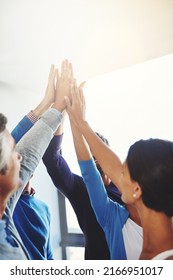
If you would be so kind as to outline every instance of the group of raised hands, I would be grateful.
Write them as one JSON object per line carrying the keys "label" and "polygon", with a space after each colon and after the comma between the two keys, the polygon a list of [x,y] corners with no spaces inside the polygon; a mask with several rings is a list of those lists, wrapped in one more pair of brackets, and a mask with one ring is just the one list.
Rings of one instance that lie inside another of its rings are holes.
{"label": "group of raised hands", "polygon": [[67,112],[71,120],[76,124],[78,123],[79,119],[85,119],[85,102],[84,98],[83,91],[84,82],[79,85],[78,86],[75,77],[74,79],[72,64],[68,60],[64,60],[61,65],[61,69],[60,71],[52,64],[49,75],[48,82],[44,98],[42,101],[42,109],[48,104],[54,108],[55,108],[62,112],[66,109]]}

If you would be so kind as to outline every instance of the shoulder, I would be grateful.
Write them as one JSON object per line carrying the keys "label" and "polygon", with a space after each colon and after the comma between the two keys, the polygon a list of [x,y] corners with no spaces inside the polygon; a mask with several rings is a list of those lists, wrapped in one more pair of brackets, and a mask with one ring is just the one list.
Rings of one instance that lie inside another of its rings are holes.
{"label": "shoulder", "polygon": [[165,251],[157,255],[152,259],[156,260],[173,260],[173,249],[171,249],[166,251]]}

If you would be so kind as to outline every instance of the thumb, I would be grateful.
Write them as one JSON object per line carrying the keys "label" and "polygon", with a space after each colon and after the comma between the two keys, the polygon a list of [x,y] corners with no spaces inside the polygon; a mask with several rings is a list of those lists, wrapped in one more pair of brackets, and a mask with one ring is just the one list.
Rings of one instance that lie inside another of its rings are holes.
{"label": "thumb", "polygon": [[86,82],[84,81],[79,85],[79,89],[83,89],[84,86]]}

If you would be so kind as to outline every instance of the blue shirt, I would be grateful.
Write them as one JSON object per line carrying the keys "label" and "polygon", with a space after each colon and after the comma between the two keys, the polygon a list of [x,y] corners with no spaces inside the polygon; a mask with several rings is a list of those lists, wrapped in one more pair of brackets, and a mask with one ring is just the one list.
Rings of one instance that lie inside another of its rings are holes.
{"label": "blue shirt", "polygon": [[111,259],[122,260],[127,259],[124,243],[122,229],[127,220],[129,216],[129,213],[125,207],[113,201],[108,197],[101,177],[99,173],[93,160],[84,161],[79,161],[79,164],[84,181],[89,195],[92,206],[98,221],[105,233],[106,238],[110,252]]}
{"label": "blue shirt", "polygon": [[53,259],[53,255],[51,250],[50,241],[50,213],[47,205],[33,195],[23,194],[20,198],[16,206],[14,211],[13,218],[15,225],[28,252],[30,254],[30,258],[34,260],[47,259]]}

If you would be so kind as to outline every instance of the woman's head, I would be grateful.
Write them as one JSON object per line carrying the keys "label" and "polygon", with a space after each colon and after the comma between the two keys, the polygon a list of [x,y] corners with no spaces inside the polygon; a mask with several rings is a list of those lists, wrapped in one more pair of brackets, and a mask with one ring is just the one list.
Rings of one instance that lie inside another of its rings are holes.
{"label": "woman's head", "polygon": [[158,211],[164,212],[169,217],[173,216],[173,142],[169,141],[157,139],[150,139],[146,140],[141,140],[134,143],[129,149],[126,161],[131,179],[139,184],[142,192],[142,199],[144,204],[148,207]]}

